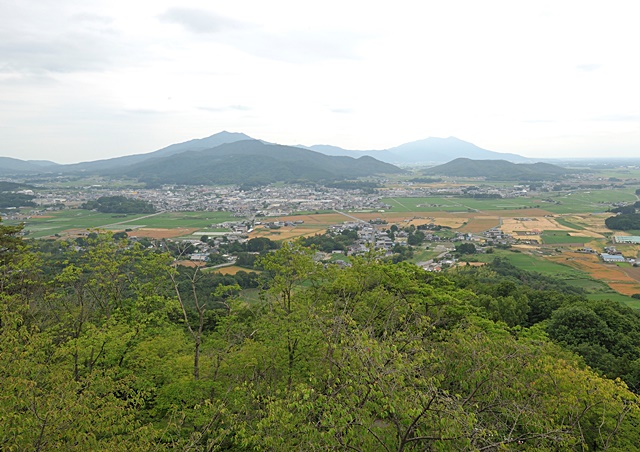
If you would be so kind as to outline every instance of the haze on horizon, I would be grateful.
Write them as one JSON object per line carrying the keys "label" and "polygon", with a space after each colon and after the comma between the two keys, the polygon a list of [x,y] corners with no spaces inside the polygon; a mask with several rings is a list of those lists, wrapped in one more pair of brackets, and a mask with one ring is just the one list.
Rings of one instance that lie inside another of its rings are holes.
{"label": "haze on horizon", "polygon": [[350,2],[243,1],[235,2],[178,1],[68,0],[49,2],[11,0],[0,3],[0,156],[71,163],[153,151],[169,145],[226,130],[281,144],[329,144],[349,149],[383,149],[429,137],[456,137],[493,151],[515,153],[529,157],[637,157],[640,153],[640,61],[635,57],[640,39],[635,2],[471,1],[452,2],[410,1],[395,4],[355,0]]}

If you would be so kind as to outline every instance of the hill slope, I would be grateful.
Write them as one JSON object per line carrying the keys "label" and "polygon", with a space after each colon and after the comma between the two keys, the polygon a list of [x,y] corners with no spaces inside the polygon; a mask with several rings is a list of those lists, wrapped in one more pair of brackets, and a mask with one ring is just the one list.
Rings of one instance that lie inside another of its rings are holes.
{"label": "hill slope", "polygon": [[38,163],[7,157],[0,157],[0,174],[8,174],[27,173],[42,172],[42,166]]}
{"label": "hill slope", "polygon": [[523,164],[517,164],[503,160],[474,160],[466,158],[458,158],[447,163],[422,171],[426,175],[441,175],[455,177],[483,177],[488,179],[501,180],[545,180],[556,179],[566,174],[572,173],[573,171],[554,165],[545,163]]}
{"label": "hill slope", "polygon": [[66,172],[71,171],[101,172],[112,169],[128,167],[153,158],[166,157],[188,151],[197,151],[212,148],[227,143],[250,139],[252,138],[242,133],[233,133],[224,131],[208,137],[200,139],[194,139],[186,142],[174,144],[153,152],[126,156],[109,159],[66,165],[63,167],[56,167],[56,170],[61,170]]}
{"label": "hill slope", "polygon": [[329,155],[345,155],[355,157],[363,155],[368,155],[385,162],[395,164],[423,164],[444,163],[456,158],[487,159],[500,159],[518,163],[523,162],[529,162],[530,160],[517,154],[501,153],[490,151],[454,137],[442,138],[432,137],[425,139],[403,144],[386,150],[362,151],[347,150],[335,146],[325,145],[315,145],[308,148]]}
{"label": "hill slope", "polygon": [[246,140],[225,144],[203,151],[190,151],[167,157],[154,159],[136,164],[122,174],[133,177],[152,185],[167,183],[188,184],[246,184],[257,185],[280,181],[287,182],[305,181],[316,182],[355,178],[377,174],[403,172],[398,167],[364,156],[359,158],[328,156],[312,151],[295,147],[269,144],[256,140]]}

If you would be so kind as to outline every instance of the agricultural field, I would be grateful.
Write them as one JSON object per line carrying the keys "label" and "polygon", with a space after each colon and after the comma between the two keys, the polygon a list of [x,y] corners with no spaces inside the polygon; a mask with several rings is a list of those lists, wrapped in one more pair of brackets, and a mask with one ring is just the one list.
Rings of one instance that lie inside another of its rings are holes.
{"label": "agricultural field", "polygon": [[570,251],[547,257],[550,261],[563,264],[588,274],[591,278],[604,283],[617,292],[629,296],[640,292],[640,272],[632,272],[633,268],[629,266],[621,266],[614,264],[603,264],[595,254],[579,253]]}
{"label": "agricultural field", "polygon": [[553,203],[544,203],[544,208],[549,211],[557,214],[580,213],[600,213],[605,211],[610,208],[612,203],[621,202],[634,203],[637,199],[632,188],[625,189],[605,190],[584,190],[553,193],[549,193],[548,198],[554,201]]}
{"label": "agricultural field", "polygon": [[477,217],[473,217],[468,220],[466,224],[462,225],[459,229],[460,232],[469,233],[478,233],[486,231],[492,228],[498,227],[500,224],[500,218],[492,216],[479,216]]}
{"label": "agricultural field", "polygon": [[[604,220],[613,214],[605,212],[616,203],[632,203],[639,199],[635,192],[637,185],[618,185],[613,188],[551,191],[513,198],[487,199],[448,196],[396,197],[386,196],[381,200],[391,208],[377,210],[340,212],[334,211],[309,211],[287,216],[255,218],[264,222],[280,221],[292,224],[275,229],[256,224],[248,238],[265,237],[278,241],[324,233],[330,226],[346,222],[374,222],[384,229],[395,223],[399,226],[418,226],[431,223],[452,228],[443,237],[452,237],[458,232],[480,235],[491,228],[498,228],[524,243],[513,245],[519,252],[495,250],[494,255],[478,255],[478,260],[486,260],[498,255],[507,256],[516,266],[563,278],[570,284],[587,290],[591,298],[614,294],[629,305],[633,299],[628,296],[640,292],[640,269],[629,266],[604,265],[595,254],[576,253],[579,248],[588,247],[600,253],[611,244],[610,237],[614,233],[605,226]],[[25,227],[29,237],[38,238],[55,236],[70,237],[84,234],[91,229],[129,232],[130,236],[184,239],[229,232],[217,225],[226,221],[240,221],[244,219],[223,211],[171,212],[140,215],[106,214],[79,209],[69,209],[27,218]],[[92,178],[56,182],[61,188],[96,186],[104,187],[104,180]],[[640,170],[611,169],[600,174],[617,179],[640,178]],[[423,248],[416,250],[413,262],[425,261],[440,254]],[[640,257],[640,246],[616,245],[626,257]],[[123,181],[112,187],[124,188],[127,193],[134,193],[138,188],[130,181]],[[423,185],[432,188],[450,188],[457,185],[445,181]],[[407,186],[397,181],[381,191],[383,197],[386,190],[404,190]],[[505,182],[503,189],[513,188],[513,182]],[[238,271],[233,267],[227,267],[220,272]],[[634,230],[616,233],[634,235]],[[492,188],[501,185],[492,181]],[[18,222],[5,221],[10,225]]]}
{"label": "agricultural field", "polygon": [[634,309],[640,309],[640,300],[624,295],[620,294],[616,292],[610,291],[611,292],[595,293],[591,293],[587,294],[587,299],[597,300],[608,299],[612,300],[617,301],[630,307]]}
{"label": "agricultural field", "polygon": [[[151,214],[108,214],[79,209],[68,209],[70,210],[54,211],[44,216],[34,216],[24,222],[28,237],[40,238],[58,235],[75,235],[85,232],[90,229],[100,229],[114,231],[132,230],[132,235],[162,238],[184,236],[196,231],[215,231],[210,225],[226,221],[236,221],[241,220],[226,212],[178,212]],[[13,224],[8,220],[6,224]]]}
{"label": "agricultural field", "polygon": [[500,211],[501,210],[515,210],[541,207],[541,201],[536,199],[524,198],[502,199],[483,199],[467,198],[443,196],[444,197],[402,198],[383,198],[381,201],[391,206],[391,211],[396,212],[435,212],[439,211],[448,212]]}
{"label": "agricultural field", "polygon": [[286,240],[290,240],[303,237],[312,236],[318,234],[322,234],[326,231],[326,227],[315,225],[295,225],[291,226],[286,226],[276,229],[270,229],[263,226],[255,227],[253,231],[249,234],[249,238],[265,237],[275,241]]}
{"label": "agricultural field", "polygon": [[546,245],[567,244],[583,244],[588,242],[593,239],[586,234],[569,232],[565,230],[560,231],[554,230],[545,230],[541,235],[542,243]]}
{"label": "agricultural field", "polygon": [[242,267],[234,265],[229,265],[231,266],[226,266],[207,269],[207,271],[210,271],[222,274],[223,275],[234,275],[241,271],[248,272],[246,273],[253,272],[260,273],[260,271],[252,269],[249,269]]}
{"label": "agricultural field", "polygon": [[[636,281],[613,268],[606,268],[602,269],[603,265],[597,261],[597,257],[591,254],[573,253],[562,253],[557,255],[544,257],[518,252],[496,250],[493,255],[482,255],[477,257],[480,262],[488,262],[496,256],[507,259],[517,267],[562,279],[570,285],[581,288],[587,292],[587,297],[591,299],[603,299],[607,298],[618,300],[632,307],[640,308],[640,300],[629,297],[635,293],[640,293],[640,281]],[[583,264],[591,261],[591,265]]]}

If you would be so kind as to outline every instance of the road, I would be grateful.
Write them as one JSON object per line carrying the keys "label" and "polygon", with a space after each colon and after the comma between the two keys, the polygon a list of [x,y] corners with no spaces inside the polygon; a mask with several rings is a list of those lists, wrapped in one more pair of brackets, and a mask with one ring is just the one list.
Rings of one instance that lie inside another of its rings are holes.
{"label": "road", "polygon": [[96,229],[100,229],[102,228],[106,229],[110,227],[127,223],[136,222],[136,221],[159,215],[165,212],[166,211],[161,211],[155,213],[123,221],[114,223],[109,223],[109,224],[96,227]]}
{"label": "road", "polygon": [[369,224],[369,223],[361,219],[355,217],[344,212],[343,212],[333,209],[333,211],[337,213],[347,217],[354,220],[362,223]]}

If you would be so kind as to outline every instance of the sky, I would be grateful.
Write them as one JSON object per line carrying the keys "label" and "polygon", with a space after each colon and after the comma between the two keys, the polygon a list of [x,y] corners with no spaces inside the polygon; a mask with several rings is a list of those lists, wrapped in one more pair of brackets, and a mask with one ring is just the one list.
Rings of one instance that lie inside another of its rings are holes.
{"label": "sky", "polygon": [[493,151],[517,153],[529,157],[640,157],[640,29],[636,1],[492,1],[384,1],[180,0],[0,0],[0,156],[71,163],[154,151],[171,144],[208,136],[225,130],[280,144],[329,144],[355,150],[383,149],[430,137],[456,137]]}

